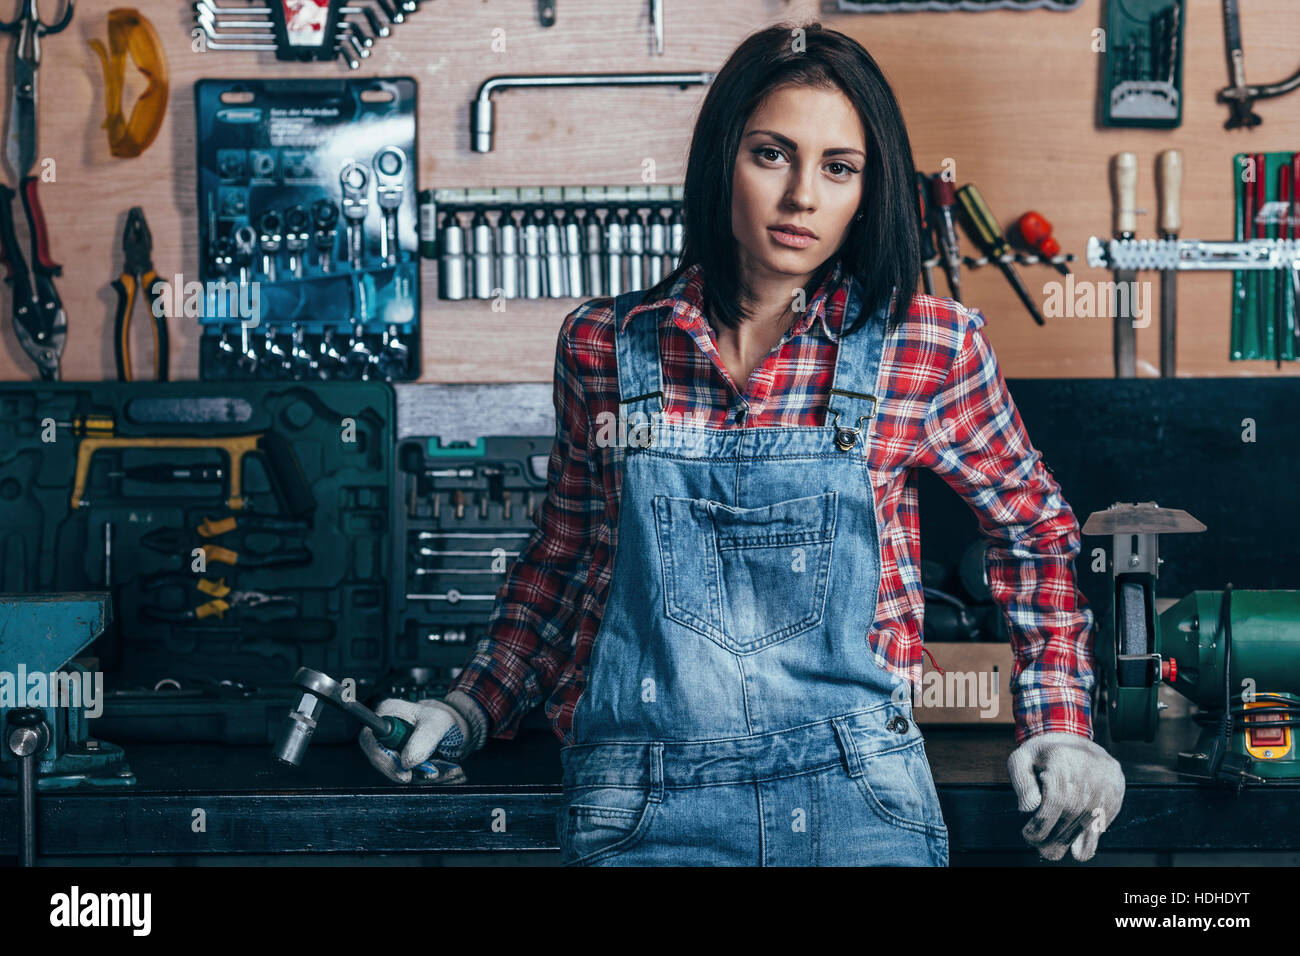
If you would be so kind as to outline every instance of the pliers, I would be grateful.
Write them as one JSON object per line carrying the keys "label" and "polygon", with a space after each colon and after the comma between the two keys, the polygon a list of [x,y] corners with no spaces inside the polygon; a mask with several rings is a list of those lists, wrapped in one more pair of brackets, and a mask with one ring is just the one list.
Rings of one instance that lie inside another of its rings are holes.
{"label": "pliers", "polygon": [[[246,568],[264,568],[308,565],[312,559],[312,552],[298,540],[291,545],[286,539],[289,535],[305,535],[310,529],[305,522],[271,516],[252,515],[240,518],[231,517],[221,520],[205,519],[195,532],[187,528],[157,528],[140,537],[140,544],[161,553],[189,558],[195,550],[202,550],[205,562],[216,562]],[[277,547],[271,550],[255,550],[248,548],[244,540],[245,534],[260,534],[275,540]],[[234,537],[228,537],[221,544],[211,539],[233,533]]]}
{"label": "pliers", "polygon": [[[258,591],[236,591],[227,586],[224,578],[215,581],[205,578],[198,579],[193,585],[211,599],[193,607],[186,607],[185,593],[188,580],[180,575],[164,574],[145,584],[145,590],[157,589],[160,603],[142,607],[142,616],[159,621],[177,621],[200,620],[214,616],[222,618],[227,611],[237,608],[251,608],[273,603],[294,603],[294,598],[288,595],[274,594]],[[164,594],[179,595],[179,600],[164,600]]]}
{"label": "pliers", "polygon": [[38,176],[29,175],[40,153],[38,142],[38,105],[41,38],[61,32],[73,16],[74,0],[68,0],[61,18],[52,24],[41,20],[37,0],[21,0],[17,19],[0,23],[0,31],[16,34],[10,77],[10,103],[4,155],[18,180],[27,220],[33,260],[31,274],[20,250],[14,228],[12,207],[15,191],[0,185],[0,252],[9,271],[5,279],[13,289],[13,323],[19,343],[37,365],[42,380],[57,381],[66,332],[66,315],[52,280],[61,274],[61,267],[52,261],[48,245],[48,234],[37,193]]}
{"label": "pliers", "polygon": [[12,289],[14,330],[19,343],[36,364],[43,381],[59,381],[60,361],[66,337],[66,315],[53,280],[62,273],[61,266],[52,261],[48,247],[48,235],[36,194],[36,177],[28,177],[23,180],[22,195],[34,261],[30,270],[20,248],[14,226],[12,206],[16,193],[6,185],[0,185],[0,256],[8,270],[5,280]]}
{"label": "pliers", "polygon": [[112,283],[119,296],[114,328],[114,347],[118,380],[125,382],[133,381],[130,353],[130,329],[134,304],[141,289],[146,291],[154,336],[154,378],[158,381],[168,381],[169,342],[165,316],[162,308],[164,293],[156,284],[160,281],[151,261],[151,235],[140,206],[130,208],[123,236],[125,263],[123,273]]}

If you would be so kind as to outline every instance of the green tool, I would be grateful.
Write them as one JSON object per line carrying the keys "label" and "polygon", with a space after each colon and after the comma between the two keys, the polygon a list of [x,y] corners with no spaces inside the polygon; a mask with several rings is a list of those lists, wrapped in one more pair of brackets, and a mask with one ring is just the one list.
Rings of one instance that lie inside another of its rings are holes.
{"label": "green tool", "polygon": [[1105,17],[1105,57],[1099,107],[1102,125],[1112,127],[1171,128],[1182,124],[1182,54],[1185,14],[1184,0],[1107,0]]}
{"label": "green tool", "polygon": [[[400,752],[414,728],[409,723],[392,716],[380,716],[350,695],[343,685],[328,675],[310,668],[300,667],[292,682],[304,690],[298,708],[290,713],[275,751],[278,760],[293,767],[299,766],[316,728],[325,703],[338,707],[372,730],[379,744],[394,751]],[[437,778],[446,783],[456,782],[464,774],[457,765],[437,758],[439,754],[447,755],[455,752],[465,741],[458,730],[453,730],[444,736],[436,753],[419,766],[428,776]]]}

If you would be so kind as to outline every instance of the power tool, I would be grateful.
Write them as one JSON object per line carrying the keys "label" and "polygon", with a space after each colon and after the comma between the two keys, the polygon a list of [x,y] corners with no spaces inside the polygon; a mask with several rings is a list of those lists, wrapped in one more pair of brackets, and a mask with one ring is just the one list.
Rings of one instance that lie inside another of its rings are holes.
{"label": "power tool", "polygon": [[1098,656],[1108,694],[1108,723],[1113,739],[1154,741],[1161,705],[1156,698],[1163,682],[1199,706],[1194,719],[1203,726],[1194,752],[1178,754],[1178,773],[1242,790],[1246,783],[1300,778],[1295,734],[1300,722],[1300,590],[1235,590],[1229,582],[1222,590],[1194,590],[1157,615],[1155,609],[1155,584],[1159,573],[1158,538],[1161,534],[1203,532],[1206,526],[1184,511],[1159,507],[1155,502],[1117,503],[1088,517],[1082,534],[1112,536],[1113,605],[1099,620]]}

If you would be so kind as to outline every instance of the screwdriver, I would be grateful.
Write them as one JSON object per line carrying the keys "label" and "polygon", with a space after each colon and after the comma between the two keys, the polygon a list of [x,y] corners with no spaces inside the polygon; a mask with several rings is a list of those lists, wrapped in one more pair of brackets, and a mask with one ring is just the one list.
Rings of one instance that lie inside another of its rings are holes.
{"label": "screwdriver", "polygon": [[[1276,274],[1275,289],[1275,353],[1276,367],[1281,368],[1284,349],[1284,337],[1286,325],[1286,294],[1288,285],[1287,278],[1280,269]],[[1286,205],[1277,226],[1277,239],[1290,239],[1292,235],[1289,221],[1293,190],[1292,163],[1283,162],[1279,169],[1279,200]]]}
{"label": "screwdriver", "polygon": [[1027,246],[1064,275],[1070,275],[1070,270],[1064,261],[1050,261],[1060,254],[1061,249],[1060,244],[1053,236],[1051,223],[1038,213],[1031,210],[1020,217],[1017,223],[1017,229]]}
{"label": "screwdriver", "polygon": [[943,173],[937,173],[932,180],[932,192],[935,221],[935,230],[941,247],[946,275],[952,298],[961,303],[960,288],[960,272],[961,258],[959,241],[956,229],[956,205],[955,190],[952,182],[944,177]]}
{"label": "screwdriver", "polygon": [[[1267,238],[1268,227],[1262,218],[1266,201],[1266,156],[1262,153],[1252,155],[1255,178],[1250,185],[1254,200],[1251,209],[1249,238]],[[1255,287],[1254,314],[1256,325],[1256,347],[1261,358],[1266,351],[1264,325],[1267,320],[1265,304],[1265,273],[1260,269],[1252,278]]]}
{"label": "screwdriver", "polygon": [[991,261],[996,262],[1037,324],[1043,326],[1045,322],[1029,292],[1012,264],[1010,246],[1001,228],[974,184],[968,184],[956,190],[958,201],[966,216],[966,221],[971,238],[977,242]]}
{"label": "screwdriver", "polygon": [[919,232],[922,262],[924,267],[923,282],[926,294],[935,295],[933,268],[938,262],[938,256],[931,235],[929,200],[929,179],[923,172],[916,172],[915,177],[919,219]]}
{"label": "screwdriver", "polygon": [[[1300,219],[1297,219],[1297,207],[1300,203],[1300,150],[1292,156],[1291,171],[1292,190],[1290,207],[1285,211],[1290,223],[1290,238],[1300,238]],[[1297,316],[1297,308],[1300,308],[1300,272],[1293,268],[1291,272],[1292,302],[1292,329],[1293,353],[1300,355],[1300,342],[1296,341],[1300,333],[1300,316]]]}

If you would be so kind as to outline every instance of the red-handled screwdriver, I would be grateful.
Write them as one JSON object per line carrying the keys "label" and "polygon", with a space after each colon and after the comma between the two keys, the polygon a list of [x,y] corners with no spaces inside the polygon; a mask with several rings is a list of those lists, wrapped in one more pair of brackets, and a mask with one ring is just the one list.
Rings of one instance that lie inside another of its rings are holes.
{"label": "red-handled screwdriver", "polygon": [[940,173],[934,175],[931,180],[935,226],[951,296],[956,302],[961,302],[960,276],[961,256],[956,226],[956,192],[954,184]]}

